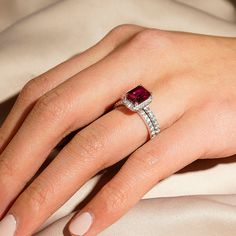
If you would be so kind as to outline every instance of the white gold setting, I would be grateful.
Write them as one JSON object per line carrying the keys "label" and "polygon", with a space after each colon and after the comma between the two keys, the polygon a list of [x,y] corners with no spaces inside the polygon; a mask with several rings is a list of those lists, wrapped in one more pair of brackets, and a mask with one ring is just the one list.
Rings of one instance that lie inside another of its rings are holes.
{"label": "white gold setting", "polygon": [[149,96],[146,100],[139,104],[137,103],[133,104],[128,98],[127,100],[127,94],[124,94],[119,101],[115,103],[114,107],[119,107],[117,106],[123,105],[125,106],[132,111],[137,112],[143,120],[145,123],[149,131],[150,137],[150,138],[154,138],[160,131],[160,126],[154,114],[151,110],[149,106],[149,105],[152,101],[152,95]]}
{"label": "white gold setting", "polygon": [[126,95],[124,95],[121,100],[122,100],[122,103],[131,110],[133,111],[137,111],[144,108],[152,102],[152,94],[149,98],[143,102],[139,104],[134,104],[127,99]]}

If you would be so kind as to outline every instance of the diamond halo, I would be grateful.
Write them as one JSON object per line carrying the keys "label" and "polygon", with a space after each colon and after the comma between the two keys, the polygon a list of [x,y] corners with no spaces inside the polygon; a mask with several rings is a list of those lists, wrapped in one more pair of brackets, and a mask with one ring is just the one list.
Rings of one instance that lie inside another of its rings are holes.
{"label": "diamond halo", "polygon": [[[125,94],[124,94],[119,101],[115,103],[115,107],[122,105],[126,106],[130,110],[138,113],[144,121],[149,131],[150,137],[150,138],[154,138],[160,131],[160,126],[154,114],[151,110],[149,106],[153,99],[152,94],[141,85],[139,85]],[[131,99],[128,98],[130,97]]]}

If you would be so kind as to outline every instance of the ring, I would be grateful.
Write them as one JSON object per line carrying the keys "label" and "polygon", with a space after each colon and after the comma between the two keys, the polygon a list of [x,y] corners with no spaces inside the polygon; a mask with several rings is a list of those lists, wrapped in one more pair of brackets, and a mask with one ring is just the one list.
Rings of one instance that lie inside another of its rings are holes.
{"label": "ring", "polygon": [[125,106],[132,111],[137,112],[141,117],[144,121],[149,131],[149,134],[151,139],[155,137],[160,131],[160,126],[158,121],[154,114],[151,110],[149,106],[149,105],[152,101],[152,96],[151,92],[150,92],[141,85],[138,85],[138,86],[132,89],[123,95],[120,100],[115,103],[114,108],[119,107],[117,106],[123,105]]}

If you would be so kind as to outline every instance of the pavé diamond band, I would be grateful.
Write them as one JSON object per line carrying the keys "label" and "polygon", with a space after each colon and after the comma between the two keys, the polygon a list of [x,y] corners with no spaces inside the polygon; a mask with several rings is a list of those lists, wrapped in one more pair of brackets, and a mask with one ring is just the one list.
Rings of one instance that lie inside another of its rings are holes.
{"label": "pav\u00e9 diamond band", "polygon": [[121,105],[124,105],[131,110],[138,113],[144,121],[149,130],[150,138],[154,138],[160,131],[160,126],[154,114],[151,110],[149,106],[149,105],[152,101],[152,97],[151,93],[142,86],[138,84],[138,86],[124,94],[121,99],[117,102],[115,103],[114,107],[117,107]]}

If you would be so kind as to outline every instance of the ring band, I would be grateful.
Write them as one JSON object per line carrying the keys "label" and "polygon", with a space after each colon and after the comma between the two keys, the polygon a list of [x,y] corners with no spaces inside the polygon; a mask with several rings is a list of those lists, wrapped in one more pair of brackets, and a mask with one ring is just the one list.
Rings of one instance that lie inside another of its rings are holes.
{"label": "ring band", "polygon": [[151,139],[155,137],[160,131],[160,126],[158,121],[154,114],[151,110],[149,106],[149,105],[152,101],[152,94],[146,89],[141,85],[138,85],[138,86],[129,91],[121,97],[121,99],[115,103],[114,108],[119,107],[117,106],[123,105],[125,106],[132,111],[137,112],[144,121],[149,131],[149,134]]}

